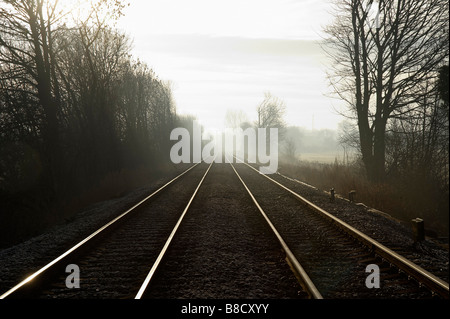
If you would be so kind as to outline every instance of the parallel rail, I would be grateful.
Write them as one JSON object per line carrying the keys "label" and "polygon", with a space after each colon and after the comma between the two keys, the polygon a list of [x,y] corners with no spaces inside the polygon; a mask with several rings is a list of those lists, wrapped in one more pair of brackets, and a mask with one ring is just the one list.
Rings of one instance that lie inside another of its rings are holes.
{"label": "parallel rail", "polygon": [[321,294],[307,273],[301,265],[284,240],[261,207],[250,190],[245,183],[232,164],[230,163],[232,168],[243,185],[260,212],[276,236],[282,247],[285,253],[289,263],[293,269],[302,286],[307,293],[314,299],[323,299]]}
{"label": "parallel rail", "polygon": [[180,225],[183,219],[190,207],[192,202],[197,194],[213,163],[211,162],[190,199],[183,212],[177,222],[170,235],[153,265],[144,281],[134,299],[141,299],[162,260]]}
{"label": "parallel rail", "polygon": [[[397,268],[436,294],[445,299],[449,299],[449,284],[431,273],[346,223],[309,201],[294,191],[266,175],[260,174],[258,170],[241,160],[236,159],[288,192],[303,204],[313,211],[319,214],[360,242],[376,255]],[[30,283],[41,277],[51,269],[61,264],[73,253],[78,250],[99,235],[147,201],[176,181],[199,164],[199,162],[186,170],[140,201],[123,213],[90,235],[49,263],[0,296],[0,299],[4,299],[21,291],[28,287]],[[297,277],[301,285],[311,298],[322,299],[322,295],[290,249],[259,204],[254,196],[231,162],[230,163],[233,170],[275,235],[286,255],[287,260]],[[150,283],[173,239],[183,219],[188,211],[204,180],[209,172],[214,161],[212,161],[204,174],[180,217],[135,297],[135,299],[141,299]]]}
{"label": "parallel rail", "polygon": [[105,225],[100,228],[84,239],[44,266],[4,293],[0,295],[0,299],[4,299],[24,288],[29,284],[42,275],[47,272],[52,268],[59,264],[69,256],[73,253],[78,250],[107,229],[132,212],[138,207],[165,189],[170,185],[183,176],[199,164],[199,162],[184,171],[152,193],[143,199],[123,213]]}
{"label": "parallel rail", "polygon": [[[316,299],[324,299],[320,293],[304,269],[300,264],[295,256],[289,248],[270,220],[262,209],[249,189],[236,170],[233,165],[230,165],[250,196],[252,200],[277,238],[282,248],[286,254],[287,260],[293,269],[301,285],[311,298]],[[198,191],[201,186],[213,163],[211,163],[197,187],[189,202],[183,212],[169,237],[143,283],[134,299],[142,299],[161,262],[169,247],[177,231],[179,226],[190,207]]]}
{"label": "parallel rail", "polygon": [[[267,175],[261,174],[261,175],[288,192],[305,205],[333,223],[338,227],[354,238],[359,241],[369,249],[384,260],[393,265],[405,273],[410,277],[415,279],[419,283],[425,286],[434,293],[446,299],[449,299],[449,284],[428,271],[402,256],[370,237],[336,217],[309,201],[294,191],[276,181]],[[241,160],[236,158],[239,162],[243,163],[259,174],[259,171],[250,165]]]}
{"label": "parallel rail", "polygon": [[[35,288],[40,289],[40,284],[45,283],[47,276],[56,272],[74,253],[82,248],[86,248],[91,241],[102,233],[106,233],[106,229],[111,229],[112,225],[117,223],[151,198],[165,189],[199,164],[195,164],[134,205],[126,211],[108,223],[44,266],[1,295],[0,299],[4,299],[9,297],[28,296],[29,291],[33,293]],[[278,239],[283,250],[285,251],[287,260],[299,280],[300,284],[310,297],[317,299],[322,299],[321,295],[297,260],[266,215],[242,179],[234,168],[233,169],[252,199],[255,204]],[[143,297],[164,257],[168,249],[192,203],[210,170],[214,161],[212,161],[198,183],[195,190],[170,234],[139,290],[134,298],[139,300]]]}

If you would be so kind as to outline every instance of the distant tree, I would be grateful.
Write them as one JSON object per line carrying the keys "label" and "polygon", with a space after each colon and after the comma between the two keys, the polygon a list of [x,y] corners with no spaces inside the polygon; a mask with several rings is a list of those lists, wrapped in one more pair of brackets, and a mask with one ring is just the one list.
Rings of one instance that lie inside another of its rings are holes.
{"label": "distant tree", "polygon": [[285,158],[286,161],[291,164],[297,164],[298,162],[298,157],[297,143],[295,138],[293,137],[289,137],[284,140],[283,149],[283,154]]}
{"label": "distant tree", "polygon": [[343,147],[352,149],[360,151],[359,136],[358,130],[352,122],[348,120],[344,120],[338,124],[338,141]]}
{"label": "distant tree", "polygon": [[241,110],[233,110],[229,109],[226,111],[225,120],[225,126],[228,128],[241,128],[241,127],[244,123],[248,122],[247,115]]}
{"label": "distant tree", "polygon": [[260,128],[273,128],[284,129],[285,125],[284,116],[286,107],[285,102],[278,98],[273,96],[267,91],[264,95],[264,99],[257,107],[257,114],[258,118],[256,122],[256,126]]}

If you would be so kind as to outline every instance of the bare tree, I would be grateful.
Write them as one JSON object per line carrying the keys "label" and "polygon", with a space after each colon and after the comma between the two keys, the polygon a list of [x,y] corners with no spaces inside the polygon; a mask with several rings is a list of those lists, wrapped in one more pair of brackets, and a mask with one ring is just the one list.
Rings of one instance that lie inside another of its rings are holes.
{"label": "bare tree", "polygon": [[336,20],[325,30],[328,35],[325,48],[332,60],[333,69],[329,79],[337,95],[347,102],[357,121],[361,153],[369,179],[373,181],[382,181],[385,176],[386,148],[386,133],[391,119],[403,120],[413,116],[418,111],[420,103],[428,93],[424,88],[424,83],[431,82],[437,78],[439,68],[448,56],[448,2],[443,0],[380,0],[379,2],[370,0],[337,0],[336,5]]}
{"label": "bare tree", "polygon": [[[54,24],[60,17],[60,13],[57,9],[57,2],[51,3],[43,0],[23,1],[3,1],[0,10],[0,63],[7,65],[9,69],[8,76],[13,77],[22,85],[17,86],[23,93],[36,96],[39,105],[42,109],[43,120],[39,123],[44,143],[45,167],[51,177],[53,184],[55,180],[55,169],[58,163],[60,150],[58,115],[61,103],[60,94],[60,86],[56,76],[56,55],[54,46],[55,40],[54,36],[55,32]],[[14,87],[4,87],[6,91],[16,90]]]}
{"label": "bare tree", "polygon": [[258,105],[257,110],[257,114],[258,118],[256,123],[257,127],[262,128],[277,128],[282,129],[286,126],[283,117],[285,112],[286,106],[284,102],[278,98],[273,96],[268,92],[266,92],[263,101]]}
{"label": "bare tree", "polygon": [[[42,0],[0,0],[0,192],[20,189],[13,184],[24,184],[30,193],[39,191],[42,199],[50,201],[75,189],[97,182],[107,174],[124,168],[151,163],[150,159],[155,159],[158,152],[168,153],[164,149],[175,115],[175,108],[170,85],[162,81],[145,65],[132,60],[128,37],[112,27],[112,23],[119,17],[124,6],[120,0],[96,0],[82,1],[84,14],[71,17],[66,7],[58,7],[58,1]],[[19,183],[24,175],[36,176],[33,182]]]}
{"label": "bare tree", "polygon": [[248,121],[247,115],[241,110],[235,110],[229,109],[226,111],[225,118],[225,126],[228,128],[241,128],[242,125]]}
{"label": "bare tree", "polygon": [[298,162],[298,152],[297,148],[296,139],[293,137],[289,137],[285,139],[283,151],[285,159],[289,164],[297,164]]}
{"label": "bare tree", "polygon": [[353,123],[348,120],[344,120],[338,124],[338,142],[345,148],[343,149],[348,149],[360,151],[360,147],[358,130],[357,130],[353,124]]}
{"label": "bare tree", "polygon": [[[63,95],[74,90],[68,86],[72,70],[65,73],[61,72],[67,60],[61,59],[62,54],[72,40],[73,33],[69,33],[65,23],[68,12],[63,10],[58,1],[38,0],[0,0],[0,62],[2,86],[1,90],[5,97],[14,93],[16,98],[21,95],[21,101],[26,101],[28,114],[32,112],[36,115],[34,124],[38,127],[33,128],[42,140],[39,146],[44,173],[48,182],[47,186],[50,192],[55,191],[60,187],[58,180],[62,179],[63,146],[62,142],[63,118],[68,106],[67,100]],[[106,20],[119,15],[124,5],[115,0],[93,0],[85,2],[91,8],[84,24],[79,24],[80,35],[86,50],[95,38],[86,39],[87,32],[81,32],[93,28],[99,24],[105,24]],[[108,71],[112,71],[113,65],[104,65],[104,69],[111,67]],[[100,15],[100,10],[107,14]]]}

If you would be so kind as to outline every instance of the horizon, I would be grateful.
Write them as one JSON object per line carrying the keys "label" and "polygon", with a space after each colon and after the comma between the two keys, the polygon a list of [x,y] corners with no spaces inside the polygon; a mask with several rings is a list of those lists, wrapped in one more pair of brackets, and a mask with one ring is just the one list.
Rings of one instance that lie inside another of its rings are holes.
{"label": "horizon", "polygon": [[343,102],[328,96],[331,92],[326,75],[327,61],[325,53],[320,46],[321,28],[330,22],[328,1],[318,3],[313,1],[246,1],[245,5],[236,1],[206,1],[198,0],[187,3],[179,0],[165,1],[155,0],[149,1],[135,0],[124,11],[125,15],[118,22],[118,27],[132,39],[134,56],[149,66],[162,79],[171,83],[178,115],[193,115],[207,130],[225,129],[225,115],[227,111],[242,111],[250,122],[256,121],[256,106],[263,101],[265,92],[269,92],[286,103],[285,121],[287,125],[315,129],[329,128],[335,130],[343,119],[338,113],[343,108]]}

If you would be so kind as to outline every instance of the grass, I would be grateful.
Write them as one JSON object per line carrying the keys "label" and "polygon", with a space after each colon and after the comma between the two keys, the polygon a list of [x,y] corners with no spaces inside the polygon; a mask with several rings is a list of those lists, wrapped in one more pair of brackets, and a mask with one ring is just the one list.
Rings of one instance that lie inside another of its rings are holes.
{"label": "grass", "polygon": [[438,190],[437,183],[421,179],[416,176],[405,176],[380,184],[372,184],[367,180],[362,164],[356,161],[345,165],[336,160],[332,163],[311,162],[302,160],[288,163],[280,162],[280,173],[297,179],[324,190],[334,188],[336,193],[348,199],[348,193],[352,190],[356,191],[356,202],[361,202],[368,206],[384,212],[408,224],[414,218],[419,217],[424,219],[427,235],[431,236],[448,238],[449,230],[449,209],[448,186],[446,191]]}

